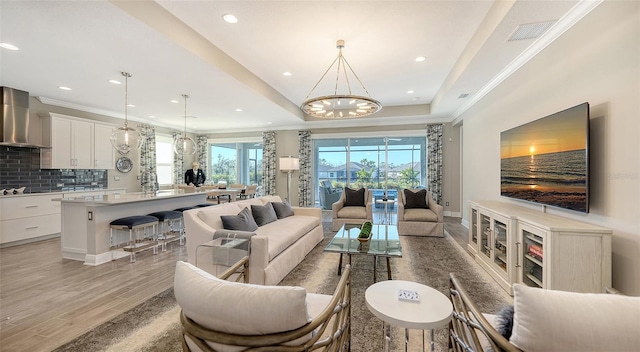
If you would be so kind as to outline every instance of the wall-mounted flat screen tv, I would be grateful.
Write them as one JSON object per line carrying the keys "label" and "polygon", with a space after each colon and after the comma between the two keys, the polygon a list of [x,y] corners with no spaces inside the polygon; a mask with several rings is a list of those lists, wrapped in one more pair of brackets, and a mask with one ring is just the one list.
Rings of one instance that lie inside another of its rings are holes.
{"label": "wall-mounted flat screen tv", "polygon": [[589,135],[589,103],[584,103],[517,127],[501,132],[501,195],[503,196],[586,213],[589,209],[588,157]]}

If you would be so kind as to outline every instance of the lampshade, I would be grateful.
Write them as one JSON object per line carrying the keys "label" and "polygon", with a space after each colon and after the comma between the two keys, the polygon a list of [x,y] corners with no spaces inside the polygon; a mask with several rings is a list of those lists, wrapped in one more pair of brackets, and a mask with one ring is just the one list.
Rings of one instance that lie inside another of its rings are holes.
{"label": "lampshade", "polygon": [[[369,93],[342,54],[342,50],[345,45],[344,40],[337,40],[337,46],[339,52],[337,57],[325,72],[307,96],[300,109],[306,114],[313,117],[335,119],[364,117],[378,112],[382,107],[380,102],[369,97]],[[332,94],[309,98],[315,89],[322,81],[331,68],[337,63],[337,73],[336,77],[335,88]],[[347,68],[350,70],[351,74],[360,85],[366,96],[352,94]],[[346,91],[342,93],[338,93],[341,73],[346,84]]]}
{"label": "lampshade", "polygon": [[279,158],[279,170],[282,171],[294,171],[299,170],[299,158],[290,156],[284,156]]}
{"label": "lampshade", "polygon": [[142,135],[136,130],[128,126],[128,78],[133,76],[129,73],[125,72],[120,72],[125,78],[125,119],[124,126],[120,127],[112,132],[110,139],[112,146],[122,154],[127,154],[132,150],[136,150],[140,149],[143,143]]}
{"label": "lampshade", "polygon": [[191,138],[187,136],[186,120],[187,118],[187,100],[189,96],[185,94],[181,95],[184,99],[184,132],[182,136],[176,138],[174,145],[174,150],[176,154],[188,155],[192,155],[196,153],[197,149],[197,145],[195,141]]}

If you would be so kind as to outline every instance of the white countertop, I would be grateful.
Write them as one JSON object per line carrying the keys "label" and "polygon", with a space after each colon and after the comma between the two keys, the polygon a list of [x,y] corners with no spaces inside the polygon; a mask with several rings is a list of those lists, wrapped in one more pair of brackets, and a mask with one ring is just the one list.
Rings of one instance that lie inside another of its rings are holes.
{"label": "white countertop", "polygon": [[66,197],[67,195],[71,196],[75,193],[84,193],[101,192],[105,192],[122,191],[122,193],[126,192],[126,188],[108,188],[104,189],[96,189],[78,190],[70,191],[72,190],[64,191],[46,192],[28,193],[10,194],[4,195],[0,195],[0,199],[11,198],[27,197],[38,196],[48,196],[53,195]]}
{"label": "white countertop", "polygon": [[203,198],[206,197],[206,193],[202,192],[190,193],[185,193],[181,190],[162,190],[154,194],[145,194],[141,192],[117,194],[97,195],[93,196],[65,197],[58,199],[63,203],[78,203],[90,205],[115,205],[129,203],[142,202],[166,199],[198,196]]}

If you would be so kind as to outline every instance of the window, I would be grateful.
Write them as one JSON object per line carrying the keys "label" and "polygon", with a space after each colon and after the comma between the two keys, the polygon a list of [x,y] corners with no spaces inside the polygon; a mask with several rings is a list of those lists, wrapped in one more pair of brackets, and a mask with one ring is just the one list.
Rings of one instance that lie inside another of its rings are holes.
{"label": "window", "polygon": [[214,143],[210,144],[210,166],[208,180],[214,183],[221,181],[225,181],[229,184],[230,183],[255,184],[262,185],[262,144],[260,140],[255,142],[235,143]]}
{"label": "window", "polygon": [[156,171],[159,185],[170,185],[174,183],[173,178],[173,159],[174,155],[173,146],[173,141],[172,137],[166,136],[156,135]]}

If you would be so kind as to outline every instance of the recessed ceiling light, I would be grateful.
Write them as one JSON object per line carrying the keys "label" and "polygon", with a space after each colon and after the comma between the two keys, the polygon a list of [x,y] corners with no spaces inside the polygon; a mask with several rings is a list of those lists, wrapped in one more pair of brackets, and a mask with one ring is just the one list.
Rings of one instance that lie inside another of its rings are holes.
{"label": "recessed ceiling light", "polygon": [[426,60],[426,57],[424,56],[418,56],[420,57],[416,57],[415,60],[417,62],[422,62]]}
{"label": "recessed ceiling light", "polygon": [[19,48],[11,44],[7,43],[0,43],[0,47],[3,48],[10,50],[19,50]]}
{"label": "recessed ceiling light", "polygon": [[413,90],[409,90],[405,93],[409,94],[413,94],[415,92]]}
{"label": "recessed ceiling light", "polygon": [[121,83],[120,81],[116,80],[109,80],[110,83],[120,85]]}
{"label": "recessed ceiling light", "polygon": [[133,104],[127,104],[127,107],[135,107],[135,105]]}
{"label": "recessed ceiling light", "polygon": [[224,21],[228,23],[233,24],[237,23],[238,21],[237,17],[231,14],[224,14],[222,17]]}
{"label": "recessed ceiling light", "polygon": [[286,76],[292,76],[292,73],[287,71],[288,72],[283,72],[283,75]]}
{"label": "recessed ceiling light", "polygon": [[156,118],[156,116],[152,115],[150,115],[149,118]]}
{"label": "recessed ceiling light", "polygon": [[273,123],[270,121],[266,123],[269,125],[271,125]]}
{"label": "recessed ceiling light", "polygon": [[178,103],[178,101],[176,100],[172,100],[169,102],[174,103]]}
{"label": "recessed ceiling light", "polygon": [[244,111],[240,108],[235,109],[236,112],[240,112]]}
{"label": "recessed ceiling light", "polygon": [[59,89],[68,91],[72,90],[71,88],[64,86],[58,86]]}

